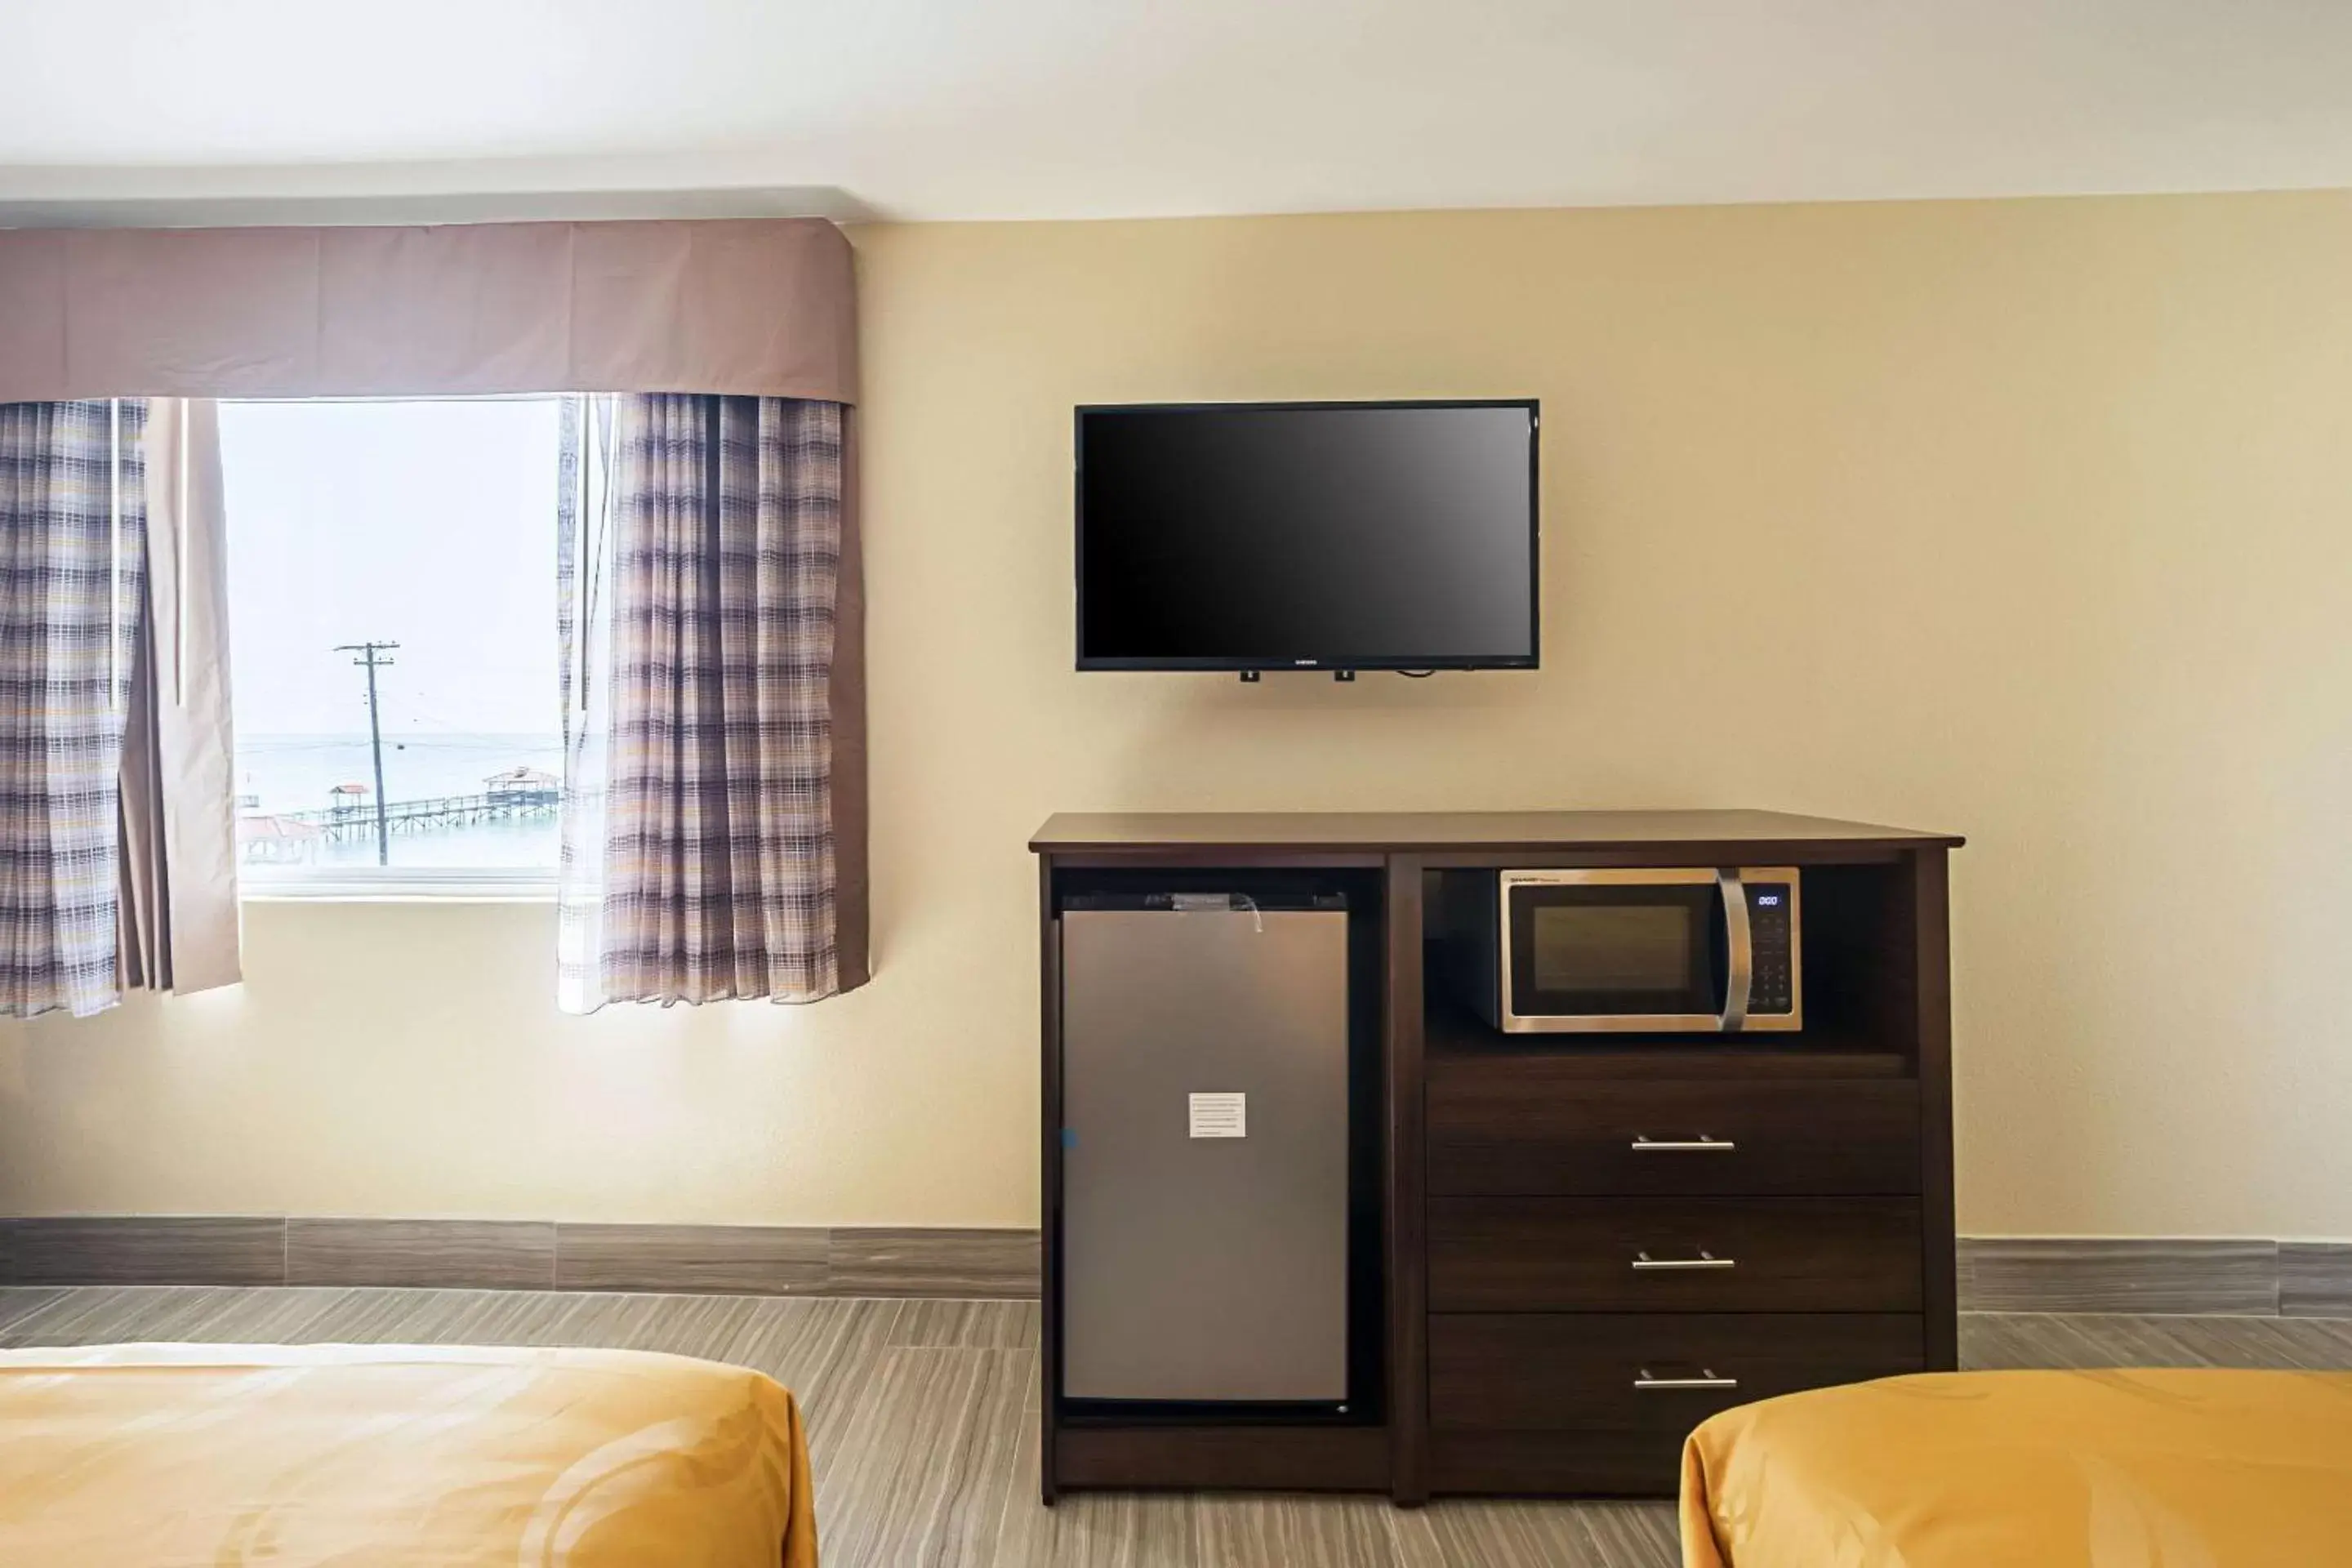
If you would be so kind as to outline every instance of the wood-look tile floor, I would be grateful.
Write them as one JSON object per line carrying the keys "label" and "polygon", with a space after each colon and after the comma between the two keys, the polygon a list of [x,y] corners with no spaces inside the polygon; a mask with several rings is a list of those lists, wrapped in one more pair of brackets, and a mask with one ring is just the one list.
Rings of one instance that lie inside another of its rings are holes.
{"label": "wood-look tile floor", "polygon": [[[1671,1504],[1451,1500],[1402,1511],[1378,1499],[1163,1495],[1078,1495],[1048,1510],[1036,1501],[1037,1311],[1034,1303],[331,1289],[85,1288],[0,1289],[0,1346],[145,1341],[562,1344],[666,1351],[752,1365],[796,1390],[803,1405],[814,1461],[821,1543],[826,1568],[1670,1568],[1679,1561]],[[1977,1315],[1962,1319],[1963,1362],[1970,1366],[2207,1365],[2352,1368],[2352,1321],[2249,1318]]]}

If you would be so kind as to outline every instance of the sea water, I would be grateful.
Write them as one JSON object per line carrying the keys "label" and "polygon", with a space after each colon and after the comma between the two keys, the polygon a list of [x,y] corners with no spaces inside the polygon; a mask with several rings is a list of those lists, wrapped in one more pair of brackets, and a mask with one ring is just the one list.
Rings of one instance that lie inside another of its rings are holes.
{"label": "sea water", "polygon": [[[361,735],[237,735],[235,752],[239,816],[323,811],[338,803],[331,793],[337,784],[358,784],[371,792],[355,799],[373,807],[373,770],[369,736]],[[560,776],[563,772],[561,739],[554,734],[406,733],[383,742],[384,795],[389,803],[481,795],[491,776],[523,767]],[[401,829],[390,836],[390,863],[395,867],[546,867],[557,863],[558,824],[552,814],[516,819]],[[312,864],[321,866],[373,866],[378,855],[373,834],[318,846]]]}

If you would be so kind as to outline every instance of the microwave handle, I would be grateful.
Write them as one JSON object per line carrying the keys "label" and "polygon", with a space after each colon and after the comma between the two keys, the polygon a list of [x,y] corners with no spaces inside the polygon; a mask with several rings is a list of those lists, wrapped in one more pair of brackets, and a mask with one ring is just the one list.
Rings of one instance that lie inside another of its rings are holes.
{"label": "microwave handle", "polygon": [[1727,994],[1719,1028],[1727,1034],[1742,1030],[1751,998],[1753,984],[1753,948],[1748,910],[1744,886],[1738,869],[1723,869],[1718,876],[1718,885],[1724,902],[1728,952]]}

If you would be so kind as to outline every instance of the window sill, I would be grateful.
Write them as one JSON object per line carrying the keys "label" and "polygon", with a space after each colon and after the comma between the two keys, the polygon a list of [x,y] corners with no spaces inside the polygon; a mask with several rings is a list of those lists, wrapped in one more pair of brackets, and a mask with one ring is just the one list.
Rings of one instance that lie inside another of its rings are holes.
{"label": "window sill", "polygon": [[448,902],[548,904],[557,900],[557,881],[552,872],[527,871],[502,875],[496,872],[414,869],[402,871],[248,878],[241,881],[238,897],[242,902]]}

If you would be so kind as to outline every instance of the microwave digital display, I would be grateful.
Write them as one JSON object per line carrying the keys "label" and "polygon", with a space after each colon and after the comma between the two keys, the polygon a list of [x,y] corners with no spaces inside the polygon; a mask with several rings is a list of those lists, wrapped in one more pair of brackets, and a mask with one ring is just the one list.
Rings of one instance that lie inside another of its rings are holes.
{"label": "microwave digital display", "polygon": [[1591,994],[1678,995],[1688,988],[1696,937],[1691,914],[1683,907],[1654,905],[1543,904],[1533,909],[1532,979],[1538,992],[1571,996]]}

